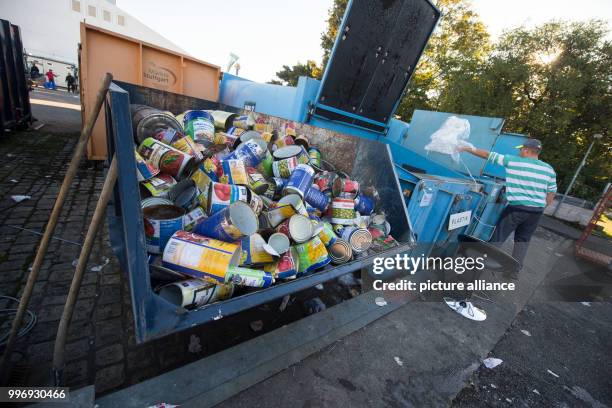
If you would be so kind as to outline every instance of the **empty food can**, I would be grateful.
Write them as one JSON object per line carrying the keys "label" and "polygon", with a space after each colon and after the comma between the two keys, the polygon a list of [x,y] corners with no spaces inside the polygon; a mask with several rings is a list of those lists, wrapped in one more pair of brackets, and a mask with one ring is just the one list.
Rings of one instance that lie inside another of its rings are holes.
{"label": "empty food can", "polygon": [[194,233],[226,242],[234,242],[245,236],[253,235],[258,229],[258,218],[248,204],[241,201],[237,201],[206,219],[195,226]]}
{"label": "empty food can", "polygon": [[229,299],[232,295],[234,290],[234,285],[231,283],[224,284],[220,283],[213,283],[208,281],[197,279],[191,279],[187,280],[171,283],[160,288],[159,296],[177,306],[191,309],[206,305],[217,301]]}
{"label": "empty food can", "polygon": [[177,231],[183,229],[183,217],[185,214],[185,209],[172,205],[167,205],[162,204],[147,207],[143,209],[145,235],[148,252],[158,254],[162,253],[170,237]]}

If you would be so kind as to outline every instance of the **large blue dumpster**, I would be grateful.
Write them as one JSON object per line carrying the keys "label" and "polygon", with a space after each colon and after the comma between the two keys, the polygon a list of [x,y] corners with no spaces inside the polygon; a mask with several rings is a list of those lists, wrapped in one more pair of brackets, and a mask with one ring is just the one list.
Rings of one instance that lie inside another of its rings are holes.
{"label": "large blue dumpster", "polygon": [[[401,244],[384,252],[369,254],[348,263],[337,266],[329,266],[319,272],[219,302],[211,304],[189,311],[171,304],[157,295],[153,290],[150,267],[147,258],[144,229],[134,154],[134,140],[129,103],[146,105],[178,114],[189,109],[220,109],[232,111],[237,110],[212,101],[208,101],[124,83],[112,83],[107,99],[107,128],[110,158],[116,154],[119,175],[111,206],[108,212],[111,244],[129,278],[137,341],[141,342],[238,312],[307,288],[351,272],[367,268],[372,264],[376,256],[391,256],[408,251],[411,247],[409,221],[389,148],[386,144],[326,130],[303,124],[297,124],[299,132],[308,135],[312,144],[319,147],[325,158],[363,185],[374,186],[380,195],[380,205],[392,227],[392,234]],[[266,116],[265,120],[279,129],[287,120]]]}

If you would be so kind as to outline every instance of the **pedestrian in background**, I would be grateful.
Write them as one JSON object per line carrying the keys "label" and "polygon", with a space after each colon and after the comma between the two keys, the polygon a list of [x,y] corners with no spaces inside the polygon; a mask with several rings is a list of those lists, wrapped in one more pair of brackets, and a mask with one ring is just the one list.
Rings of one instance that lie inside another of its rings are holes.
{"label": "pedestrian in background", "polygon": [[50,68],[46,74],[49,89],[54,89],[56,88],[55,81],[55,77],[57,77],[57,75],[53,72],[52,68],[51,70]]}
{"label": "pedestrian in background", "polygon": [[68,92],[71,92],[76,93],[76,80],[74,76],[73,77],[69,71],[67,75],[65,78],[67,85]]}
{"label": "pedestrian in background", "polygon": [[38,68],[35,63],[33,63],[30,70],[30,76],[32,80],[33,80],[37,79],[40,75],[40,72]]}

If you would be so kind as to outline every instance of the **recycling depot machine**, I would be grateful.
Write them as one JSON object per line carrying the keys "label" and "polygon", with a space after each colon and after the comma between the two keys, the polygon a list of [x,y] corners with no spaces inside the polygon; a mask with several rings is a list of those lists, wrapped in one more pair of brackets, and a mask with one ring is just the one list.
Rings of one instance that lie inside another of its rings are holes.
{"label": "recycling depot machine", "polygon": [[[129,278],[137,342],[143,342],[245,310],[352,272],[370,268],[376,258],[408,253],[414,256],[452,254],[463,234],[487,241],[503,208],[503,170],[474,157],[465,157],[457,164],[449,156],[433,153],[428,155],[424,149],[431,136],[452,113],[415,111],[410,124],[394,119],[394,114],[421,55],[440,17],[440,11],[428,0],[398,0],[394,2],[378,1],[350,1],[322,80],[301,77],[296,87],[256,83],[227,73],[221,78],[218,101],[210,101],[119,81],[112,84],[107,97],[105,118],[109,159],[116,155],[119,175],[108,214],[111,244]],[[165,273],[148,263],[134,154],[130,104],[142,104],[177,114],[189,109],[209,109],[243,113],[253,111],[280,127],[287,122],[295,122],[297,134],[304,133],[326,158],[361,184],[373,186],[380,194],[379,207],[386,215],[399,246],[340,265],[329,265],[319,272],[192,310],[177,307],[157,295],[153,289],[157,275]],[[469,142],[480,148],[509,153],[525,136],[502,133],[503,119],[456,115],[469,121],[471,128]]]}

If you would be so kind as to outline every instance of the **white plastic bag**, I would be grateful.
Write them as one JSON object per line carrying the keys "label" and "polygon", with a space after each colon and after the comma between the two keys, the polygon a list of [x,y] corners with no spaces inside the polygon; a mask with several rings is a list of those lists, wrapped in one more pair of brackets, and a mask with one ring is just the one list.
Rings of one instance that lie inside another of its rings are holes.
{"label": "white plastic bag", "polygon": [[457,150],[458,147],[465,146],[473,147],[473,145],[467,142],[470,132],[470,125],[468,120],[459,118],[455,116],[451,116],[445,120],[440,128],[430,136],[430,143],[425,146],[425,150],[451,155],[451,156],[455,162],[459,162],[459,153]]}

